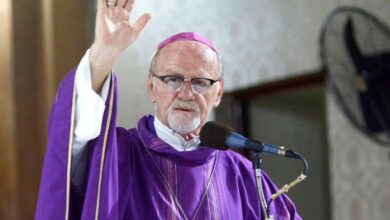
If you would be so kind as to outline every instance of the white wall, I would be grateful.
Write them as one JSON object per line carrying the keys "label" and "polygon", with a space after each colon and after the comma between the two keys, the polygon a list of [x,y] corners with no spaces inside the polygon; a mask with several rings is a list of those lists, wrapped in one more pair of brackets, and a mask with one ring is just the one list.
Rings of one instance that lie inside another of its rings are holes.
{"label": "white wall", "polygon": [[[146,11],[152,13],[152,19],[138,40],[121,58],[115,69],[118,73],[120,90],[120,99],[119,124],[128,127],[134,126],[140,116],[148,112],[153,114],[153,109],[147,98],[145,81],[151,56],[158,43],[168,36],[181,31],[196,31],[213,40],[224,60],[227,91],[296,75],[310,71],[320,69],[318,42],[320,28],[327,14],[338,5],[350,4],[362,7],[385,21],[390,21],[390,4],[388,0],[209,0],[194,0],[190,1],[176,0],[137,0],[135,8],[135,17]],[[380,148],[363,137],[351,127],[330,97],[327,102],[331,167],[333,210],[334,219],[386,219],[390,214],[390,163],[388,157],[388,151]]]}

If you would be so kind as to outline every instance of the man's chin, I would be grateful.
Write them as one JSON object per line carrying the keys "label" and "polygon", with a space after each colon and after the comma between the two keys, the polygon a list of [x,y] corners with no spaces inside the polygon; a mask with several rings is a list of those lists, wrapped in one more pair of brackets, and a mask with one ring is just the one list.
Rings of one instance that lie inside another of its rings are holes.
{"label": "man's chin", "polygon": [[199,126],[200,122],[200,119],[196,117],[180,117],[176,116],[167,121],[169,121],[169,125],[171,129],[180,134],[183,135],[194,132]]}

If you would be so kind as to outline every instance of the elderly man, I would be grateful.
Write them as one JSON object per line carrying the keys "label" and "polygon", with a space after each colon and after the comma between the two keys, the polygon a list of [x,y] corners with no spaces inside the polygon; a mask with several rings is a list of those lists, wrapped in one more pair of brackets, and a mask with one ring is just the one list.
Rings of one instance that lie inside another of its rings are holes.
{"label": "elderly man", "polygon": [[[36,214],[36,219],[183,219],[264,219],[259,201],[251,163],[240,155],[230,151],[218,151],[201,145],[198,136],[201,129],[210,111],[220,103],[223,92],[222,65],[218,53],[210,41],[195,33],[180,33],[169,38],[161,43],[152,61],[147,81],[148,92],[151,101],[155,106],[155,116],[147,115],[140,119],[136,128],[127,130],[116,126],[117,86],[115,76],[110,74],[113,66],[122,51],[134,42],[150,18],[148,14],[141,16],[132,27],[127,21],[134,1],[120,0],[112,3],[99,0],[96,24],[96,36],[95,41],[78,66],[67,75],[60,85],[50,116],[48,145]],[[291,201],[284,194],[271,204],[270,211],[275,219],[300,219]],[[266,199],[278,190],[266,175],[262,182]]]}

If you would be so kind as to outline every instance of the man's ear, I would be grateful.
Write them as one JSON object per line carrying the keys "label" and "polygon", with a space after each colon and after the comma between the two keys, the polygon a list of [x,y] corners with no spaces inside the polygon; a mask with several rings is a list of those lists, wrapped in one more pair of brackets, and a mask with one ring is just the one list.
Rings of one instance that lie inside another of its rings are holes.
{"label": "man's ear", "polygon": [[214,107],[218,107],[221,101],[224,91],[224,80],[221,80],[219,83],[219,88],[215,103],[214,102]]}
{"label": "man's ear", "polygon": [[155,103],[155,93],[154,89],[155,91],[153,80],[154,80],[152,75],[150,74],[148,75],[147,84],[147,88],[149,96],[150,99],[152,103]]}

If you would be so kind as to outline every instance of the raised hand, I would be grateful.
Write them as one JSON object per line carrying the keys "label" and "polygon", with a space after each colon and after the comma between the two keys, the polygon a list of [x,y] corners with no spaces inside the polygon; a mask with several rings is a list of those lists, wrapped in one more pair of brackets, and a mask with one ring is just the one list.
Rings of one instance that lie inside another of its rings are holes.
{"label": "raised hand", "polygon": [[134,42],[149,20],[150,19],[150,15],[146,13],[139,17],[133,26],[129,22],[129,17],[134,4],[134,0],[98,0],[98,9],[96,18],[95,37],[95,41],[91,47],[90,56],[90,62],[92,74],[92,86],[95,91],[99,92],[105,79],[110,72],[115,62],[123,51]]}

